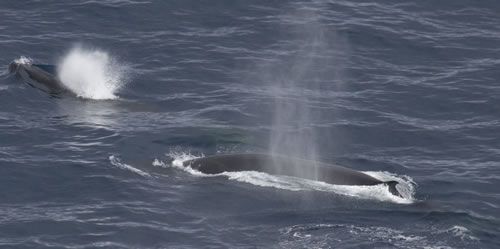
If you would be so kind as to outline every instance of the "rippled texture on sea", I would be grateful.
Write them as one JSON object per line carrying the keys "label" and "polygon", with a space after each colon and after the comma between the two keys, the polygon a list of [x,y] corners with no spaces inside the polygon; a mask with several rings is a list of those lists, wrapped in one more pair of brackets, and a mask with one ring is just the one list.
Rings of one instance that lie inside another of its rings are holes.
{"label": "rippled texture on sea", "polygon": [[[273,1],[269,0],[173,1],[114,0],[90,1],[18,1],[0,1],[0,109],[0,247],[5,248],[499,248],[500,226],[500,1],[447,1]],[[294,153],[298,158],[313,155],[315,160],[343,165],[362,171],[395,176],[414,184],[413,198],[406,203],[385,200],[378,189],[340,188],[251,172],[208,177],[174,167],[172,161],[187,156],[269,151]],[[8,64],[24,55],[37,63],[60,66],[69,53],[81,47],[94,52],[71,59],[111,66],[97,74],[95,67],[76,68],[63,75],[71,81],[88,79],[72,86],[82,93],[54,98],[7,72]],[[112,88],[95,83],[108,77],[115,79]],[[99,101],[92,96],[105,96]]]}

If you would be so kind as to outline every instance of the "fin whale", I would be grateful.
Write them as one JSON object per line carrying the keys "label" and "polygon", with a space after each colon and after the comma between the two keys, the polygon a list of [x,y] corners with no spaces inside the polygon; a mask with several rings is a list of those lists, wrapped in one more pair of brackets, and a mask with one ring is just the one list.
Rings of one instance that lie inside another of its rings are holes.
{"label": "fin whale", "polygon": [[22,79],[27,83],[32,86],[39,89],[52,95],[58,95],[62,93],[67,91],[61,81],[57,78],[56,73],[56,69],[54,65],[33,64],[29,63],[23,63],[15,61],[9,65],[9,72],[14,74]]}
{"label": "fin whale", "polygon": [[[394,196],[403,197],[396,188],[398,181],[382,181],[359,171],[336,165],[307,160],[275,155],[261,154],[227,154],[225,155],[218,155],[194,159],[183,162],[183,166],[192,168],[206,174],[218,174],[224,172],[251,171],[257,171],[275,175],[283,175],[321,181],[332,184],[339,185],[353,185],[370,186],[384,184]],[[294,170],[298,167],[303,169],[311,166],[311,170]]]}

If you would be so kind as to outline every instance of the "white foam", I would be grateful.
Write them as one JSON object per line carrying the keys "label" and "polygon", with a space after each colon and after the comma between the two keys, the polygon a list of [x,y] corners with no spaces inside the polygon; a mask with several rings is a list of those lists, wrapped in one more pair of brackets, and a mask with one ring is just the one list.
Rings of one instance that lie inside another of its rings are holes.
{"label": "white foam", "polygon": [[228,179],[251,184],[263,187],[269,187],[292,191],[320,191],[327,192],[354,197],[362,199],[368,199],[391,202],[402,204],[411,204],[416,200],[413,198],[414,192],[414,182],[408,176],[399,176],[385,172],[363,172],[383,181],[395,180],[399,182],[397,186],[398,190],[402,194],[403,198],[394,195],[389,192],[388,187],[382,184],[371,186],[359,186],[337,185],[330,184],[323,182],[288,176],[276,175],[271,175],[266,173],[253,171],[225,172],[220,174],[208,175],[188,167],[183,166],[184,161],[190,160],[198,157],[189,154],[181,153],[176,154],[169,154],[174,160],[169,164],[157,159],[153,163],[154,166],[168,167],[175,167],[197,176],[211,177],[218,176],[226,176]]}
{"label": "white foam", "polygon": [[182,162],[194,159],[199,157],[192,155],[188,153],[180,152],[171,152],[166,155],[173,159],[174,160],[170,163],[166,163],[158,159],[154,159],[152,165],[156,167],[172,167],[180,169],[185,171],[191,174],[199,176],[212,176],[210,175],[204,174],[191,168],[192,167],[184,167]]}
{"label": "white foam", "polygon": [[[388,187],[382,184],[371,186],[360,186],[338,185],[330,184],[323,182],[294,177],[277,175],[271,175],[263,172],[247,171],[243,171],[239,172],[225,172],[219,175],[227,176],[230,179],[248,183],[259,186],[276,188],[293,191],[315,191],[332,192],[338,194],[364,199],[370,199],[405,204],[413,203],[413,198],[403,198],[395,196],[388,191]],[[398,185],[404,184],[400,182]]]}
{"label": "white foam", "polygon": [[111,164],[119,168],[127,170],[145,177],[150,177],[152,176],[148,173],[138,169],[130,165],[123,163],[122,163],[120,159],[113,155],[112,154],[109,158]]}
{"label": "white foam", "polygon": [[417,184],[411,177],[404,175],[397,175],[393,173],[382,171],[365,171],[362,173],[364,173],[382,181],[397,181],[399,184],[396,185],[396,188],[401,195],[402,195],[404,200],[405,199],[411,201],[410,204],[411,203],[415,201],[414,196],[415,192],[415,188]]}
{"label": "white foam", "polygon": [[127,67],[119,63],[106,52],[96,49],[87,49],[80,46],[75,46],[59,63],[57,69],[59,78],[66,88],[72,91],[79,97],[90,99],[117,99],[116,92],[126,83]]}
{"label": "white foam", "polygon": [[480,240],[471,234],[473,233],[471,233],[466,227],[458,225],[456,225],[444,231],[445,232],[450,233],[457,237],[458,237],[462,240],[470,240],[474,241],[475,240]]}

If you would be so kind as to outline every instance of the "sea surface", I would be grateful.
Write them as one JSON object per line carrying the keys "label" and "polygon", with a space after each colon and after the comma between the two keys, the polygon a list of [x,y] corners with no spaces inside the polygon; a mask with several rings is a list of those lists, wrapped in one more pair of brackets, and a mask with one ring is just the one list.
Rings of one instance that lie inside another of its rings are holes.
{"label": "sea surface", "polygon": [[[45,1],[6,0],[0,2],[0,248],[441,248],[500,248],[500,2],[491,0],[421,1],[280,1],[276,0],[162,1],[129,0]],[[382,186],[339,186],[316,181],[252,172],[234,172],[210,176],[182,166],[185,159],[221,154],[253,152],[279,154],[346,166],[382,179],[399,180],[403,198],[393,196]],[[55,65],[57,76],[70,91],[56,97],[33,87],[7,70],[12,62]]]}

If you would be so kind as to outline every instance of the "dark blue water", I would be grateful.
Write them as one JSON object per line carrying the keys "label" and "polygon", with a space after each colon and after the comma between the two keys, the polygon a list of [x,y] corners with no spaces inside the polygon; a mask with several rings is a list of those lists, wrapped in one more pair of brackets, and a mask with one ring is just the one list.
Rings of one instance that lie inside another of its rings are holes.
{"label": "dark blue water", "polygon": [[[500,3],[494,1],[144,1],[109,0],[105,1],[1,1],[0,6],[0,65],[5,66],[0,77],[0,246],[6,248],[496,248],[500,247],[500,167]],[[213,154],[269,151],[294,153],[298,157],[314,156],[316,160],[342,165],[381,176],[398,177],[414,188],[404,200],[389,198],[382,188],[348,188],[248,172],[210,177],[176,167],[174,159]],[[60,65],[71,56],[97,67],[78,67],[67,75],[80,92],[60,97],[50,96],[7,72],[8,64],[24,55],[37,63]],[[111,75],[98,71],[102,61],[112,69]],[[99,88],[102,80],[108,85],[111,78],[111,87]]]}

